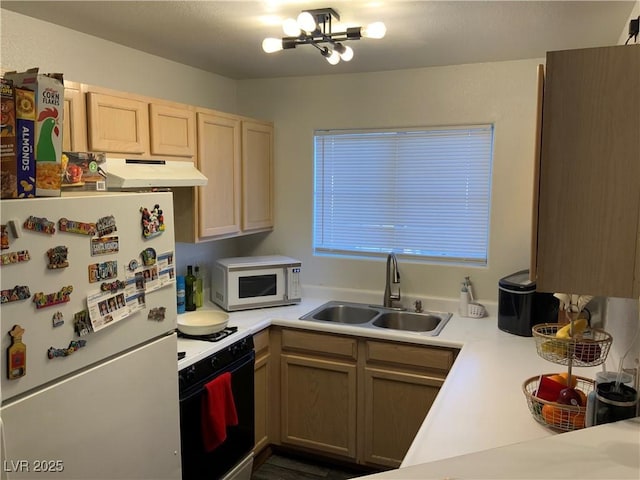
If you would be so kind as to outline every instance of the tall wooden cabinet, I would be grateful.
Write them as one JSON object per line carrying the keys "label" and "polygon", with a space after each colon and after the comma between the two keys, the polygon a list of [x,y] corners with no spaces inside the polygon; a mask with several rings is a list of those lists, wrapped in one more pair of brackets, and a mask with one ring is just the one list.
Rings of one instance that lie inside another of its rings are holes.
{"label": "tall wooden cabinet", "polygon": [[242,230],[247,232],[273,228],[273,127],[271,123],[248,120],[242,120]]}
{"label": "tall wooden cabinet", "polygon": [[631,45],[552,52],[547,55],[543,110],[537,236],[537,287],[539,291],[573,293],[634,298],[640,294],[640,45]]}

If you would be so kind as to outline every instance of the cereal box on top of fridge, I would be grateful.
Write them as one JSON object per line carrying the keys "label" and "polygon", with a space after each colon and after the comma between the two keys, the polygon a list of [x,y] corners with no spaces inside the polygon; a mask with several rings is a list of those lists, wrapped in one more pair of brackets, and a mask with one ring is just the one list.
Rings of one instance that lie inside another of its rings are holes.
{"label": "cereal box on top of fridge", "polygon": [[38,67],[20,73],[14,72],[6,72],[5,77],[12,80],[15,86],[31,90],[35,93],[36,109],[35,133],[36,187],[36,196],[61,196],[61,184],[62,128],[64,105],[64,88],[62,74],[38,74]]}
{"label": "cereal box on top of fridge", "polygon": [[0,198],[17,198],[17,174],[16,151],[16,126],[15,103],[15,91],[12,81],[2,78],[0,85],[0,109],[1,117],[0,140],[0,176],[1,186]]}
{"label": "cereal box on top of fridge", "polygon": [[18,192],[18,198],[28,198],[35,197],[36,189],[36,174],[34,150],[35,150],[35,121],[36,115],[35,96],[35,92],[26,89],[15,88],[16,95],[17,143],[16,154],[17,158]]}

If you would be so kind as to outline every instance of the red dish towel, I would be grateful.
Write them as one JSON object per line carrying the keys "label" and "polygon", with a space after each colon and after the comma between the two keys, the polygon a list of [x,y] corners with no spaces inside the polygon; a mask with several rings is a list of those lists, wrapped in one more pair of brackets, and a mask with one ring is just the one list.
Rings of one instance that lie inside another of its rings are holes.
{"label": "red dish towel", "polygon": [[238,424],[238,419],[231,387],[231,373],[226,372],[216,378],[205,385],[205,390],[202,401],[202,432],[205,451],[210,452],[225,441],[227,434],[227,426],[234,426]]}

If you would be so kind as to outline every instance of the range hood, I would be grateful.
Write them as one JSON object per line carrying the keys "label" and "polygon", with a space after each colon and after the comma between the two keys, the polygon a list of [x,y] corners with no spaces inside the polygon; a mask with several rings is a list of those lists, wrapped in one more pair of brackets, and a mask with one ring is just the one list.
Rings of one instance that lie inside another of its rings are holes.
{"label": "range hood", "polygon": [[110,190],[158,188],[169,187],[181,187],[202,186],[207,184],[208,179],[189,161],[156,160],[109,158],[101,166],[106,176],[106,188]]}

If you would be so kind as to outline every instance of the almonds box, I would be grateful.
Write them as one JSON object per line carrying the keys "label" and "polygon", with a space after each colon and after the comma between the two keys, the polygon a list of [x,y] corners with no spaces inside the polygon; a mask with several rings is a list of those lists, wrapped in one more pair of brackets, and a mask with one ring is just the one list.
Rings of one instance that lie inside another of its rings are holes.
{"label": "almonds box", "polygon": [[61,163],[62,153],[62,128],[64,108],[64,88],[62,74],[39,74],[37,67],[21,73],[13,72],[6,73],[5,77],[13,81],[15,86],[33,91],[35,96],[36,111],[35,128],[36,192],[36,196],[60,196],[62,175]]}

